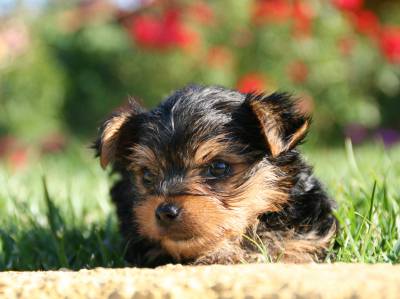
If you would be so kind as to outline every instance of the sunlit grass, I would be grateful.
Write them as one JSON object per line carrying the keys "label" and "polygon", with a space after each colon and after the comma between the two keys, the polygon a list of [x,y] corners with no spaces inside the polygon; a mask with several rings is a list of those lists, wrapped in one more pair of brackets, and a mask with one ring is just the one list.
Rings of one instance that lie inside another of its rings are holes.
{"label": "sunlit grass", "polygon": [[108,197],[109,181],[106,174],[100,168],[88,150],[75,147],[63,155],[51,156],[21,172],[13,173],[2,167],[0,171],[0,269],[27,269],[90,268],[100,266],[111,267],[124,266],[118,231],[113,209]]}
{"label": "sunlit grass", "polygon": [[[113,207],[108,196],[110,181],[90,152],[82,146],[73,146],[65,153],[47,157],[21,171],[15,172],[4,165],[0,165],[0,270],[23,270],[70,268],[74,269],[100,267],[120,267],[125,265]],[[327,259],[328,262],[338,261],[345,262],[365,262],[370,263],[385,262],[400,263],[400,148],[385,151],[380,145],[372,145],[354,149],[349,143],[341,149],[304,149],[308,161],[314,165],[316,172],[338,203],[337,215],[341,228],[336,244]]]}
{"label": "sunlit grass", "polygon": [[387,262],[396,263],[400,262],[400,188],[399,184],[400,174],[400,153],[399,148],[385,151],[380,146],[371,146],[353,150],[351,144],[347,142],[345,150],[328,152],[320,151],[315,151],[309,156],[315,166],[316,172],[325,181],[330,193],[338,201],[338,209],[336,213],[341,228],[334,247],[328,260],[346,262],[361,262],[370,263]]}

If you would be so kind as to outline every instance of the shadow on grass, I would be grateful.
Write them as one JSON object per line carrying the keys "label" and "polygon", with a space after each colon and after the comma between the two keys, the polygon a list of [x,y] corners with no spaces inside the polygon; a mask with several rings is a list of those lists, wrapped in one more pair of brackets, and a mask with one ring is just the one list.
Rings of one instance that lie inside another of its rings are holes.
{"label": "shadow on grass", "polygon": [[121,247],[121,242],[117,226],[110,215],[103,224],[95,223],[85,225],[83,220],[76,221],[69,215],[63,215],[49,195],[46,183],[43,178],[43,184],[46,207],[46,219],[38,219],[33,216],[22,206],[17,207],[19,213],[24,213],[27,219],[22,226],[17,219],[9,226],[0,228],[0,270],[53,270],[63,268],[75,270],[84,268],[105,267],[122,267],[126,265],[123,259],[123,251]]}

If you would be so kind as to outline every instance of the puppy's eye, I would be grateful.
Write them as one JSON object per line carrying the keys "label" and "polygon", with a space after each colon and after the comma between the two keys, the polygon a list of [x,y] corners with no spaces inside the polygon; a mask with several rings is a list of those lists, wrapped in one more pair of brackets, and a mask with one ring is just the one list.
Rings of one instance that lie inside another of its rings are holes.
{"label": "puppy's eye", "polygon": [[208,168],[208,175],[216,178],[220,178],[224,177],[229,174],[230,170],[230,165],[227,163],[223,161],[219,161],[219,160],[211,163]]}
{"label": "puppy's eye", "polygon": [[146,168],[145,167],[142,171],[142,181],[145,186],[149,186],[153,184],[155,176]]}

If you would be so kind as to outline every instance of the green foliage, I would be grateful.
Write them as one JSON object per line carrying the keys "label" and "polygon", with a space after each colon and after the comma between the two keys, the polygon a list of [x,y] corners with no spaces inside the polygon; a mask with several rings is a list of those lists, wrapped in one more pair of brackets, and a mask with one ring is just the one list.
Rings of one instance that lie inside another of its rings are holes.
{"label": "green foliage", "polygon": [[3,168],[0,173],[0,183],[1,187],[0,198],[0,269],[22,269],[27,270],[69,268],[73,269],[92,268],[99,266],[116,267],[124,266],[123,255],[123,250],[120,246],[120,239],[111,204],[108,200],[108,184],[106,176],[92,160],[89,153],[71,149],[67,155],[49,157],[45,162],[15,176]]}
{"label": "green foliage", "polygon": [[[0,58],[0,104],[0,130],[32,139],[41,134],[65,129],[81,137],[93,136],[99,122],[129,95],[142,99],[146,106],[153,106],[173,90],[189,83],[218,84],[233,88],[241,87],[240,83],[246,75],[256,73],[260,78],[256,86],[269,92],[277,89],[291,92],[305,99],[305,105],[316,110],[314,131],[320,142],[331,142],[335,137],[342,136],[347,125],[356,123],[372,131],[381,126],[399,129],[396,111],[400,108],[397,100],[400,94],[400,71],[398,63],[390,62],[388,54],[380,48],[380,33],[369,34],[358,30],[371,30],[372,23],[358,29],[349,12],[342,11],[327,1],[276,1],[283,4],[275,9],[288,10],[279,17],[273,15],[274,10],[257,8],[257,0],[228,1],[175,1],[173,7],[159,3],[141,8],[133,14],[120,17],[111,9],[106,13],[74,4],[66,6],[54,5],[39,17],[30,19],[22,15],[30,41],[27,51],[18,54],[12,62],[2,67]],[[382,20],[387,14],[390,21],[399,14],[400,8],[393,4],[388,11],[380,11]],[[255,15],[256,9],[261,9],[265,16]],[[385,28],[382,22],[380,32],[384,34]]]}
{"label": "green foliage", "polygon": [[64,97],[65,85],[64,75],[59,66],[51,50],[40,40],[34,40],[32,48],[29,52],[20,57],[16,58],[13,63],[4,69],[0,70],[0,128],[6,133],[22,137],[28,140],[36,139],[44,134],[63,129],[63,123],[60,116]]}
{"label": "green foliage", "polygon": [[400,162],[398,152],[383,152],[377,148],[365,148],[354,153],[349,142],[347,146],[348,166],[343,168],[343,160],[339,158],[329,157],[329,160],[335,161],[335,170],[341,169],[331,180],[336,180],[335,187],[331,189],[333,196],[337,199],[339,206],[337,214],[341,229],[336,245],[332,252],[332,260],[347,262],[355,262],[372,263],[381,262],[400,263],[400,253],[399,249],[400,239],[400,204],[399,189],[396,184],[399,176]]}

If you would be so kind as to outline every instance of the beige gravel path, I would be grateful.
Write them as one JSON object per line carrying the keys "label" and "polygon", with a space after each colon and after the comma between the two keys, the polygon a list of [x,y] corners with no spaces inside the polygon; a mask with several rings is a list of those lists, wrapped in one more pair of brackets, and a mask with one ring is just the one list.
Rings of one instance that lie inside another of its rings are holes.
{"label": "beige gravel path", "polygon": [[257,265],[216,266],[199,266],[195,267],[177,266],[167,266],[156,269],[138,269],[134,268],[82,270],[77,272],[61,271],[39,272],[0,272],[0,298],[84,298],[108,298],[112,299],[127,298],[137,299],[154,298],[264,298],[353,298],[400,298],[400,266],[382,265],[343,264],[323,265],[311,264],[311,265],[261,264]]}

